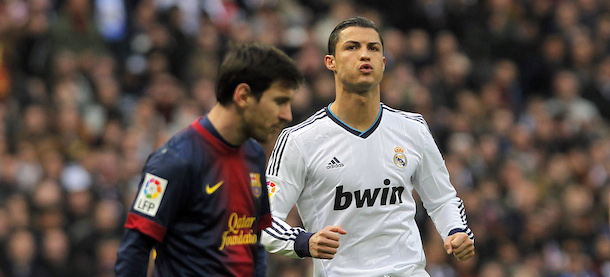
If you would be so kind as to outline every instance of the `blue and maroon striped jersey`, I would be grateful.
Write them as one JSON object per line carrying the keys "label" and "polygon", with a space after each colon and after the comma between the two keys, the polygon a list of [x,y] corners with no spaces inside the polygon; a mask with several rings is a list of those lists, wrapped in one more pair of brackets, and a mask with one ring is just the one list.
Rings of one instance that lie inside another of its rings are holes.
{"label": "blue and maroon striped jersey", "polygon": [[120,247],[116,267],[117,276],[129,276],[136,267],[145,268],[141,255],[145,255],[146,261],[153,245],[157,253],[155,264],[155,276],[265,276],[265,253],[259,241],[261,230],[270,226],[271,219],[265,177],[266,157],[263,149],[253,138],[238,146],[233,146],[223,140],[206,117],[202,117],[172,138],[149,157],[143,170],[143,177],[125,226],[127,230]]}

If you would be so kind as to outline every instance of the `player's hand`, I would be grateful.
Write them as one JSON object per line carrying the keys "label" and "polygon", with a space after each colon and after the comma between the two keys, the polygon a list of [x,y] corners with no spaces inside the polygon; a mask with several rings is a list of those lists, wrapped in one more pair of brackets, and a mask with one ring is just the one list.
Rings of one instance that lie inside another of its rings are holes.
{"label": "player's hand", "polygon": [[446,238],[444,246],[448,254],[453,254],[460,261],[465,261],[473,257],[475,253],[474,250],[475,249],[473,240],[470,239],[466,233],[462,232],[458,232]]}
{"label": "player's hand", "polygon": [[337,252],[337,248],[340,246],[339,239],[341,234],[346,234],[347,232],[340,226],[326,226],[325,228],[319,231],[309,238],[309,252],[313,258],[326,259],[332,259]]}

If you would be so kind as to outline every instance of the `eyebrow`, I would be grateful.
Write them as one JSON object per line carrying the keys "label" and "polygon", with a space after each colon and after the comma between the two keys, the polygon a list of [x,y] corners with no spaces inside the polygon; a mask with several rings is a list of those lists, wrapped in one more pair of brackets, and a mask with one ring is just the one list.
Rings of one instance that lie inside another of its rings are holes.
{"label": "eyebrow", "polygon": [[[352,40],[347,40],[340,46],[342,47],[346,45],[352,44],[356,44],[358,45],[363,44],[358,41]],[[367,42],[366,45],[368,47],[375,46],[382,47],[380,42],[377,41]]]}
{"label": "eyebrow", "polygon": [[[343,43],[343,45],[351,43],[356,44],[361,44],[361,42],[352,40],[348,40]],[[377,45],[381,46],[381,43],[376,41],[371,42],[365,43],[368,45]]]}
{"label": "eyebrow", "polygon": [[294,97],[283,96],[280,96],[273,98],[273,101],[280,104],[285,103],[291,102]]}

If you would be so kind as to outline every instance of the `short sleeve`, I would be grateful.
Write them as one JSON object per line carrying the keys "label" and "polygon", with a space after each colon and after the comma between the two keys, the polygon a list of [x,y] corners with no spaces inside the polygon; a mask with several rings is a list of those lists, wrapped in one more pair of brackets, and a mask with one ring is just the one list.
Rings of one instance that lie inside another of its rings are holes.
{"label": "short sleeve", "polygon": [[190,165],[188,161],[170,148],[164,147],[152,154],[149,158],[143,170],[141,179],[136,196],[127,219],[125,227],[130,229],[134,229],[148,235],[158,241],[162,241],[165,235],[168,226],[173,222],[184,206],[189,202],[190,172]]}

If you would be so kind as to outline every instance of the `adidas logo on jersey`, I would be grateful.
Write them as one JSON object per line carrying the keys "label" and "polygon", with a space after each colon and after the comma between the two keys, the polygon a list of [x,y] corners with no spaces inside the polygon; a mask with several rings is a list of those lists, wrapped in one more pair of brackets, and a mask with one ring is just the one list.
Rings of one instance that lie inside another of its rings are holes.
{"label": "adidas logo on jersey", "polygon": [[333,158],[328,164],[326,167],[328,169],[339,168],[344,166],[344,164],[339,161],[336,157],[333,157]]}

